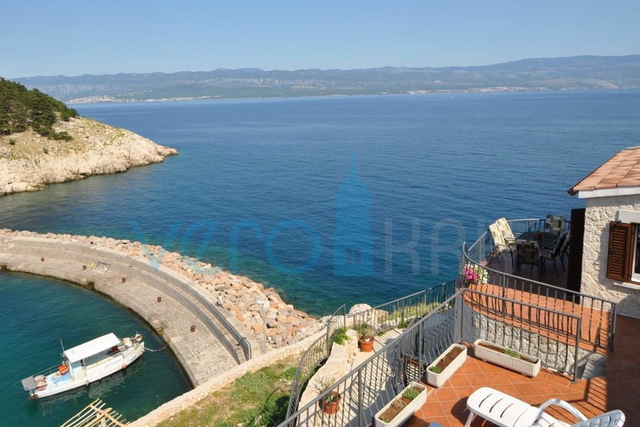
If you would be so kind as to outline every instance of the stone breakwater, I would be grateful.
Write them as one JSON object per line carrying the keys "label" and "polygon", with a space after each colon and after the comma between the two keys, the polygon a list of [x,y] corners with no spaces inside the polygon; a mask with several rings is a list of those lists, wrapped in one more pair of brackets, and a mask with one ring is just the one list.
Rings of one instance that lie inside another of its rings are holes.
{"label": "stone breakwater", "polygon": [[0,196],[13,193],[40,190],[51,184],[83,179],[91,175],[108,174],[123,172],[132,167],[162,162],[166,157],[178,154],[177,150],[157,144],[150,140],[130,131],[113,127],[87,118],[74,118],[67,122],[59,122],[54,127],[56,131],[65,131],[74,138],[70,141],[58,141],[50,140],[31,131],[0,137]]}
{"label": "stone breakwater", "polygon": [[[282,300],[275,289],[269,288],[246,277],[235,275],[225,271],[216,270],[211,264],[201,262],[174,252],[166,252],[160,246],[144,245],[139,242],[102,237],[47,233],[43,234],[26,231],[15,231],[4,229],[0,231],[0,239],[32,238],[45,239],[52,242],[71,243],[92,248],[102,248],[117,251],[130,258],[148,263],[150,253],[165,268],[171,270],[197,286],[201,290],[216,304],[221,303],[217,308],[240,323],[253,337],[255,341],[261,343],[265,351],[290,345],[317,331],[322,326],[320,322]],[[212,274],[204,274],[200,272],[212,272]]]}

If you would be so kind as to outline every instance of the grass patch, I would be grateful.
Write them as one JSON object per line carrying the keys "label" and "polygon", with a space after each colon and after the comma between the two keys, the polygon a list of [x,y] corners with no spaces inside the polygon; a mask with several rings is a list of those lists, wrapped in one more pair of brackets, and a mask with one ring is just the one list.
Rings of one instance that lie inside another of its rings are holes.
{"label": "grass patch", "polygon": [[194,426],[229,427],[240,425],[247,427],[265,427],[277,425],[285,419],[288,402],[292,381],[295,375],[297,360],[292,358],[247,374],[239,378],[232,384],[211,394],[190,408],[180,412],[158,425],[162,427],[171,427],[175,426],[186,427]]}

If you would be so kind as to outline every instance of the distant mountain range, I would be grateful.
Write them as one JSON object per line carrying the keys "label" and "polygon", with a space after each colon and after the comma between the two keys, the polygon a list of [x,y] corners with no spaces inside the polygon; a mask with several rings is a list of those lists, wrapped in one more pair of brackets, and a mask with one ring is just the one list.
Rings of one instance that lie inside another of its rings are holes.
{"label": "distant mountain range", "polygon": [[30,88],[36,88],[68,103],[153,101],[193,99],[341,95],[453,92],[474,92],[550,90],[626,89],[640,88],[640,55],[623,56],[581,56],[562,58],[537,58],[484,66],[421,68],[387,67],[370,69],[332,70],[309,69],[292,71],[274,70],[268,71],[255,68],[229,69],[218,69],[211,71],[164,73],[124,73],[112,75],[99,75],[32,77],[13,79]]}

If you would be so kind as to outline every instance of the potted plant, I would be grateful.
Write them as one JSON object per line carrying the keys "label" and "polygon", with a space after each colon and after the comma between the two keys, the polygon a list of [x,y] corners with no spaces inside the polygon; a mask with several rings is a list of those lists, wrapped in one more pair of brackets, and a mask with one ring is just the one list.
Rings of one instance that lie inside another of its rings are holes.
{"label": "potted plant", "polygon": [[535,377],[539,373],[541,364],[540,358],[513,350],[497,344],[480,339],[474,341],[474,348],[475,356],[482,360],[495,364],[531,377]]}
{"label": "potted plant", "polygon": [[467,263],[463,269],[462,275],[467,285],[476,284],[484,284],[488,283],[488,272],[484,268],[479,265]]}
{"label": "potted plant", "polygon": [[[318,401],[319,405],[323,412],[329,415],[333,415],[337,413],[340,409],[341,397],[340,393],[334,390],[326,394],[323,398]],[[332,382],[326,380],[320,383],[320,394],[324,393],[332,386]]]}
{"label": "potted plant", "polygon": [[331,391],[319,402],[323,412],[329,415],[333,415],[337,413],[340,409],[341,395],[336,391]]}
{"label": "potted plant", "polygon": [[376,427],[395,427],[403,425],[410,417],[426,403],[427,397],[427,388],[422,384],[415,382],[411,382],[402,392],[375,414],[374,418]]}
{"label": "potted plant", "polygon": [[375,339],[376,332],[374,328],[366,323],[361,323],[355,328],[359,338],[359,344],[361,352],[369,352],[373,351]]}
{"label": "potted plant", "polygon": [[427,383],[432,386],[437,387],[441,387],[455,372],[466,360],[467,353],[467,349],[464,345],[458,344],[453,344],[446,349],[446,351],[427,367]]}

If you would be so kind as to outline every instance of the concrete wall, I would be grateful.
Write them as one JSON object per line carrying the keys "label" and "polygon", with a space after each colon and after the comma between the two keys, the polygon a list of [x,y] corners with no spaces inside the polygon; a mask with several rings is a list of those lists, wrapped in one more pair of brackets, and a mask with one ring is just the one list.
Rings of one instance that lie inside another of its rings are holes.
{"label": "concrete wall", "polygon": [[640,318],[640,286],[635,289],[614,284],[614,281],[606,277],[609,235],[609,222],[617,220],[618,210],[640,212],[640,196],[615,196],[607,197],[586,199],[586,211],[584,237],[584,246],[581,291],[592,295],[610,299],[619,303],[618,308],[618,313]]}

